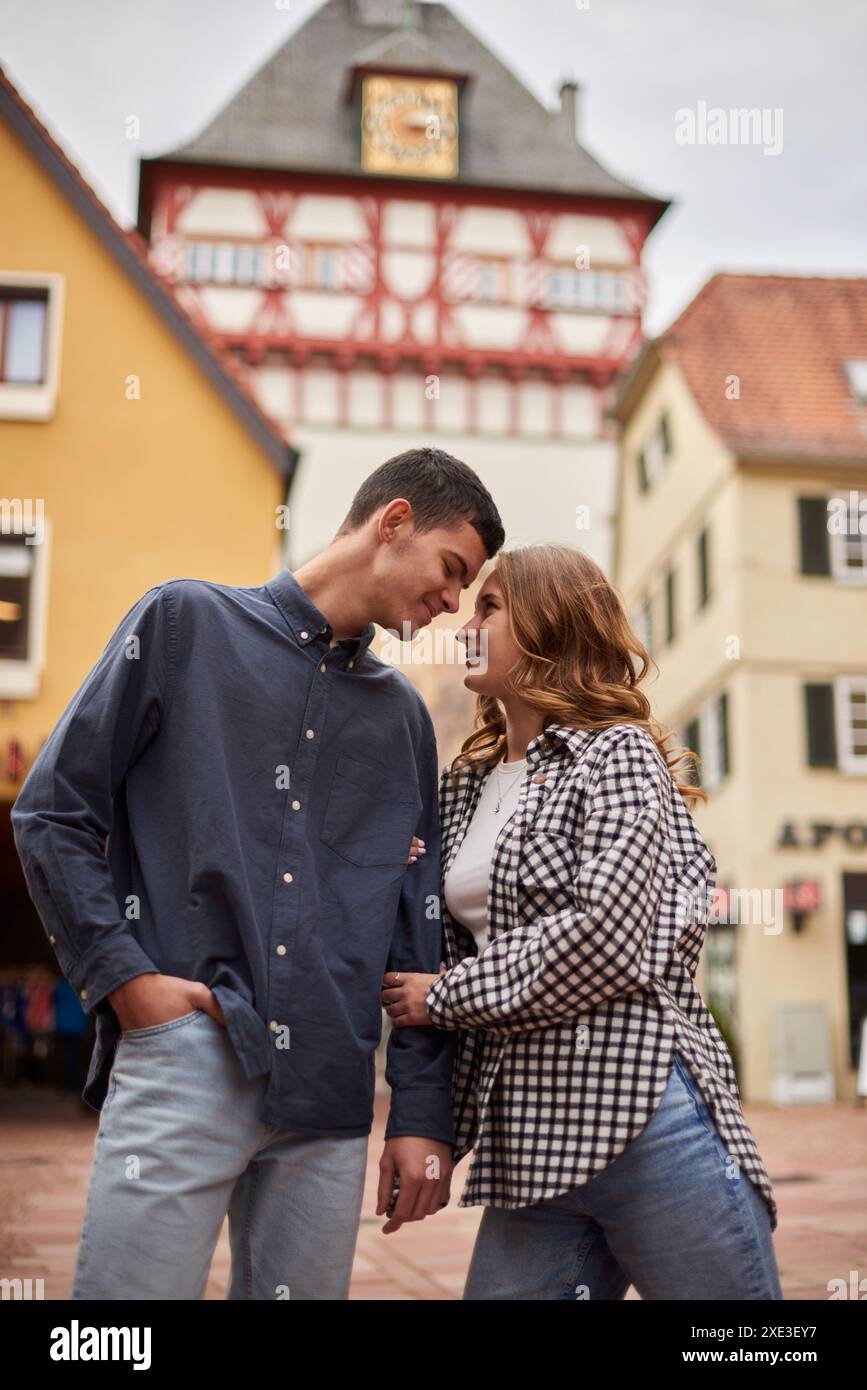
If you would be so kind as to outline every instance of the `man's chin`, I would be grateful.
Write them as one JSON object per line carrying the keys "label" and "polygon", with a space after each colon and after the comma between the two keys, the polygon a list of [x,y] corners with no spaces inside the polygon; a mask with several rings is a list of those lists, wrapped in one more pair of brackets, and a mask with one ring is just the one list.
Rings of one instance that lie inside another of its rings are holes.
{"label": "man's chin", "polygon": [[412,641],[428,624],[419,623],[417,619],[404,618],[394,625],[386,628],[389,635],[402,642]]}

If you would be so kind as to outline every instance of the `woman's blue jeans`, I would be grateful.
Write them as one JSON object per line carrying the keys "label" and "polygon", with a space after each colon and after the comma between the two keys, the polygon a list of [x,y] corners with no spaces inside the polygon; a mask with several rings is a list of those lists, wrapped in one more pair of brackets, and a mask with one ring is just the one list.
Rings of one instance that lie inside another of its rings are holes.
{"label": "woman's blue jeans", "polygon": [[463,1297],[474,1300],[622,1300],[631,1284],[643,1300],[781,1300],[782,1296],[767,1207],[758,1189],[744,1172],[732,1178],[728,1153],[684,1061],[676,1054],[663,1100],[643,1130],[607,1168],[583,1185],[561,1195],[519,1209],[484,1208]]}

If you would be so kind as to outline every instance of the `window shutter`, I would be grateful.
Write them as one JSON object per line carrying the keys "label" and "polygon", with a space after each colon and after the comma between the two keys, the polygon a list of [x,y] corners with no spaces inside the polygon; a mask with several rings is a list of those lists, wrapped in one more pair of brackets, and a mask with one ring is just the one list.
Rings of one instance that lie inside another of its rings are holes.
{"label": "window shutter", "polygon": [[829,683],[809,683],[804,685],[808,765],[814,767],[837,767],[837,752],[833,686]]}
{"label": "window shutter", "polygon": [[724,691],[719,698],[719,722],[721,745],[721,776],[727,776],[730,771],[730,746],[728,716],[728,693]]}
{"label": "window shutter", "polygon": [[666,575],[666,640],[669,644],[675,640],[676,632],[675,593],[675,572],[672,568]]}
{"label": "window shutter", "polygon": [[699,609],[707,603],[710,593],[709,560],[709,536],[708,529],[704,528],[698,538],[697,557],[698,565]]}
{"label": "window shutter", "polygon": [[644,451],[640,450],[637,456],[637,466],[639,489],[642,493],[648,491],[648,478]]}
{"label": "window shutter", "polygon": [[827,499],[823,497],[798,497],[800,529],[800,573],[808,575],[829,575],[831,571],[828,520]]}
{"label": "window shutter", "polygon": [[660,421],[660,431],[663,447],[664,454],[667,455],[671,452],[671,437],[668,417],[667,412],[663,412]]}

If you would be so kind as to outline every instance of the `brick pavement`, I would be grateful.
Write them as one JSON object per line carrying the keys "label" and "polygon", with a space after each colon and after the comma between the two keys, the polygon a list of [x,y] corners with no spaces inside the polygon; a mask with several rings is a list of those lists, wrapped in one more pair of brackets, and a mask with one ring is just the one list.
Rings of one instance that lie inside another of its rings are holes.
{"label": "brick pavement", "polygon": [[[829,1278],[849,1279],[851,1269],[867,1276],[867,1109],[842,1103],[783,1110],[747,1107],[746,1114],[772,1178],[781,1214],[775,1241],[786,1299],[826,1299]],[[43,1278],[46,1299],[69,1298],[97,1120],[76,1098],[20,1089],[0,1091],[0,1276]],[[457,1166],[451,1206],[434,1217],[385,1237],[380,1232],[385,1219],[373,1215],[387,1097],[380,1092],[369,1152],[368,1175],[350,1297],[354,1300],[459,1299],[482,1207],[460,1209],[456,1206],[468,1160]],[[206,1298],[224,1299],[229,1267],[228,1231],[225,1224],[212,1265]]]}

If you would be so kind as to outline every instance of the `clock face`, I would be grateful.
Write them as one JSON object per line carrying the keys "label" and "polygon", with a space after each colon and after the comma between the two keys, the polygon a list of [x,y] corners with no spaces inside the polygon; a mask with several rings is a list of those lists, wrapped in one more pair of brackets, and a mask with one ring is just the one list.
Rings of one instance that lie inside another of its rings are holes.
{"label": "clock face", "polygon": [[361,127],[361,151],[362,167],[365,171],[423,177],[455,177],[458,171],[457,85],[451,80],[382,76],[364,76],[362,90]]}

